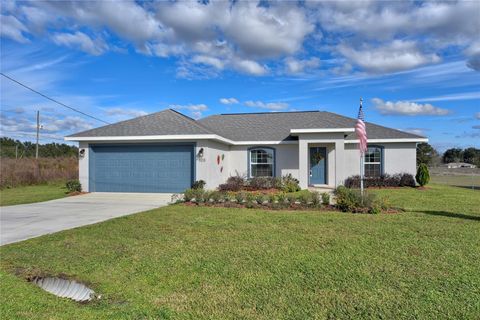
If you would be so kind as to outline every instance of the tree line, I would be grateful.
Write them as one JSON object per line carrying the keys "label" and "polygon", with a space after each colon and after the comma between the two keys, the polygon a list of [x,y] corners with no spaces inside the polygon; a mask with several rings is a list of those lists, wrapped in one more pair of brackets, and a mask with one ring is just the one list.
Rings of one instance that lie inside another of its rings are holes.
{"label": "tree line", "polygon": [[[36,149],[36,145],[34,142],[26,141],[24,142],[10,138],[6,137],[0,137],[0,157],[7,158],[28,158],[35,157]],[[39,144],[39,157],[53,158],[60,157],[78,157],[78,148],[74,146],[63,143],[56,143],[52,142],[54,143]]]}
{"label": "tree line", "polygon": [[480,149],[472,147],[467,148],[463,149],[459,148],[453,148],[447,149],[442,155],[429,144],[427,143],[419,143],[417,146],[417,165],[424,164],[428,166],[433,166],[438,165],[442,163],[461,162],[473,164],[480,168]]}

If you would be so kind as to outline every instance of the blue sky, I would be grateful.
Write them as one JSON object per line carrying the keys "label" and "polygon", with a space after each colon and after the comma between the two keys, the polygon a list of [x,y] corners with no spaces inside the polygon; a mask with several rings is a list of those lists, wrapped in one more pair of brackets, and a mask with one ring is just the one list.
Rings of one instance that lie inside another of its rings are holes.
{"label": "blue sky", "polygon": [[[359,98],[363,97],[367,121],[427,136],[432,144],[441,150],[452,147],[480,146],[480,2],[407,2],[344,1],[338,2],[191,2],[19,2],[2,1],[1,15],[1,71],[6,74],[58,100],[110,123],[173,107],[195,119],[217,113],[290,111],[295,110],[326,110],[353,117],[357,115]],[[65,135],[103,124],[48,101],[1,77],[1,135],[32,141],[35,136],[35,110],[41,110],[42,141],[61,141]]]}

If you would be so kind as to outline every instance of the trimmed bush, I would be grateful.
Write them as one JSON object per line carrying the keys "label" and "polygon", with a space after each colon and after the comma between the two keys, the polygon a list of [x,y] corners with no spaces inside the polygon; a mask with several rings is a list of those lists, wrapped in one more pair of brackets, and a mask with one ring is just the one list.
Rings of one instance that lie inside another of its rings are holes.
{"label": "trimmed bush", "polygon": [[204,187],[206,183],[204,180],[197,180],[199,181],[195,181],[192,185],[192,189],[204,189]]}
{"label": "trimmed bush", "polygon": [[191,189],[186,189],[184,192],[184,199],[187,203],[188,202],[192,201],[195,197],[195,190],[190,188]]}
{"label": "trimmed bush", "polygon": [[[387,174],[377,177],[364,177],[364,188],[373,187],[403,187],[407,186],[411,187],[415,187],[415,181],[412,175],[407,173],[403,173],[391,175]],[[360,176],[358,175],[348,177],[345,181],[345,187],[350,188],[360,188]]]}
{"label": "trimmed bush", "polygon": [[390,209],[390,204],[387,198],[376,198],[374,194],[365,193],[363,199],[359,190],[354,189],[350,189],[343,186],[339,186],[335,191],[336,203],[336,207],[340,210],[344,212],[361,213],[370,213],[375,214],[380,213],[384,210]]}
{"label": "trimmed bush", "polygon": [[425,185],[429,183],[430,179],[429,171],[427,166],[423,163],[418,167],[416,176],[415,178],[419,185],[423,187]]}
{"label": "trimmed bush", "polygon": [[298,197],[299,203],[305,206],[306,206],[310,203],[312,196],[310,192],[311,191],[305,191],[307,192],[302,192]]}
{"label": "trimmed bush", "polygon": [[235,198],[236,202],[240,204],[244,202],[246,196],[245,193],[241,192],[239,192],[235,194]]}
{"label": "trimmed bush", "polygon": [[297,199],[296,195],[294,194],[287,194],[286,198],[288,202],[290,205],[294,205],[296,203]]}
{"label": "trimmed bush", "polygon": [[271,177],[255,177],[248,180],[248,185],[251,189],[256,190],[261,190],[274,188],[275,184],[275,178]]}
{"label": "trimmed bush", "polygon": [[285,192],[296,192],[301,190],[299,184],[299,180],[295,178],[290,174],[288,174],[282,177],[282,190]]}
{"label": "trimmed bush", "polygon": [[80,192],[82,191],[82,187],[80,181],[76,179],[74,179],[66,182],[66,187],[69,193],[76,192]]}
{"label": "trimmed bush", "polygon": [[316,207],[320,204],[320,193],[318,191],[315,191],[311,192],[311,201],[313,206]]}
{"label": "trimmed bush", "polygon": [[275,203],[275,202],[277,198],[275,194],[274,193],[270,193],[268,196],[268,202],[272,204]]}
{"label": "trimmed bush", "polygon": [[283,203],[284,205],[287,199],[286,194],[284,192],[280,192],[279,194],[278,192],[277,199],[278,203],[283,205]]}
{"label": "trimmed bush", "polygon": [[260,205],[264,203],[265,199],[265,198],[263,194],[259,194],[255,195],[255,200],[259,205],[260,203]]}
{"label": "trimmed bush", "polygon": [[325,192],[326,193],[322,193],[321,197],[322,201],[322,204],[326,206],[330,204],[330,194]]}
{"label": "trimmed bush", "polygon": [[222,193],[218,191],[212,191],[209,196],[210,199],[215,203],[219,203],[222,198]]}
{"label": "trimmed bush", "polygon": [[225,184],[223,184],[219,185],[219,191],[238,191],[242,190],[245,184],[245,180],[243,177],[237,176],[232,176],[227,179],[227,180]]}

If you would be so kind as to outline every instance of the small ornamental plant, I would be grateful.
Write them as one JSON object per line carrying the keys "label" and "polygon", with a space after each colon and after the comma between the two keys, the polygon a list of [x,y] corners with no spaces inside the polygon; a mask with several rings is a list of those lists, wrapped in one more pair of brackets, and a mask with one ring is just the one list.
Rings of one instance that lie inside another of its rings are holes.
{"label": "small ornamental plant", "polygon": [[415,177],[418,184],[423,187],[424,186],[429,183],[430,179],[430,176],[428,168],[425,164],[420,164],[419,168],[418,166],[417,172]]}

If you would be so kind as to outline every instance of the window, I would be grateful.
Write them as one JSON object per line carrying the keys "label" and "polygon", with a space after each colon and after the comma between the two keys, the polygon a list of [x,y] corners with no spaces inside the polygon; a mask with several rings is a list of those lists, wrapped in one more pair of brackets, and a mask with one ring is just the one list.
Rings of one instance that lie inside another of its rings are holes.
{"label": "window", "polygon": [[382,162],[383,158],[382,153],[382,148],[377,146],[369,146],[365,154],[364,163],[364,171],[365,177],[377,177],[382,175],[382,166],[383,166]]}
{"label": "window", "polygon": [[249,154],[249,169],[250,177],[260,177],[264,176],[269,177],[274,177],[274,150],[270,148],[253,148],[255,149],[250,149]]}

